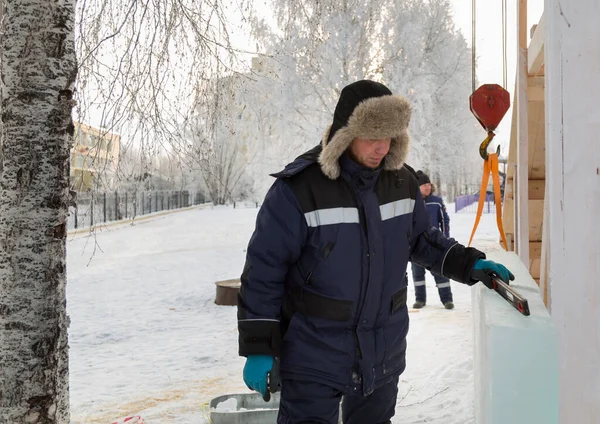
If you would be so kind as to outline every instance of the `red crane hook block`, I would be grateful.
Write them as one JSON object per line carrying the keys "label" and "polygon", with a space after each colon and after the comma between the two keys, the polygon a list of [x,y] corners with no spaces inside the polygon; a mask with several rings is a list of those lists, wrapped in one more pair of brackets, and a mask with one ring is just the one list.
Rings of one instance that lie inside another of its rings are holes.
{"label": "red crane hook block", "polygon": [[470,97],[470,110],[486,131],[490,132],[495,130],[510,107],[510,93],[498,84],[484,84],[477,89]]}

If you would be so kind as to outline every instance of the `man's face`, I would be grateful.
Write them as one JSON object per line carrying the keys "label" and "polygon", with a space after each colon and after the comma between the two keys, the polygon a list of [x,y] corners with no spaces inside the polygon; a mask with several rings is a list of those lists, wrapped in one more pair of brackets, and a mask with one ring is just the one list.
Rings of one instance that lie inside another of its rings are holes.
{"label": "man's face", "polygon": [[429,196],[431,192],[431,184],[429,183],[425,183],[427,184],[420,185],[420,190],[423,197]]}
{"label": "man's face", "polygon": [[377,139],[355,138],[349,148],[349,152],[352,158],[358,163],[366,167],[374,169],[379,167],[384,157],[389,151],[391,142],[391,138],[381,139]]}

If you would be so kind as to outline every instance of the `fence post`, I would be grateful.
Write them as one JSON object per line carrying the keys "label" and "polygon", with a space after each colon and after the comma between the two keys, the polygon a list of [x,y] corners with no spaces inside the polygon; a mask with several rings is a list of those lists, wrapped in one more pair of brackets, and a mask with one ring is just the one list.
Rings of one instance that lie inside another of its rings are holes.
{"label": "fence post", "polygon": [[103,195],[103,213],[104,221],[102,222],[106,223],[107,222],[106,217],[106,192],[104,192]]}
{"label": "fence post", "polygon": [[75,204],[75,208],[74,221],[75,229],[79,228],[78,227],[78,209],[77,204]]}
{"label": "fence post", "polygon": [[128,194],[129,193],[125,192],[125,218],[128,218]]}
{"label": "fence post", "polygon": [[171,196],[169,193],[168,200],[168,204],[167,208],[169,211],[171,207],[170,204],[171,200]]}
{"label": "fence post", "polygon": [[115,221],[119,219],[118,208],[118,191],[115,191]]}

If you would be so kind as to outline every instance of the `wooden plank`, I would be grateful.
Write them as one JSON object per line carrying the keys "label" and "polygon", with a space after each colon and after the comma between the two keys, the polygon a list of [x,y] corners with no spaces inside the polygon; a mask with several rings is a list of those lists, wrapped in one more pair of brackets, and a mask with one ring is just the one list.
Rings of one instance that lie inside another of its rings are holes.
{"label": "wooden plank", "polygon": [[540,265],[541,261],[540,258],[532,258],[534,259],[530,259],[530,262],[529,271],[532,277],[538,281],[538,285],[539,285],[540,273]]}
{"label": "wooden plank", "polygon": [[[514,234],[512,233],[505,233],[508,247],[508,251],[514,251],[514,242],[513,244]],[[501,240],[499,240],[499,245],[501,242]]]}
{"label": "wooden plank", "polygon": [[[529,200],[544,200],[545,180],[541,179],[535,180],[530,179],[528,184],[529,196]],[[509,179],[505,184],[505,196],[506,200],[513,199],[513,180]]]}
{"label": "wooden plank", "polygon": [[517,161],[514,178],[512,186],[515,205],[514,211],[515,235],[515,251],[524,263],[528,263],[528,221],[529,217],[528,210],[528,149],[527,124],[527,110],[526,91],[522,89],[517,92],[518,101],[516,105],[517,111]]}
{"label": "wooden plank", "polygon": [[[514,171],[517,161],[517,114],[516,116],[517,108],[513,99],[512,109],[511,124],[511,129],[509,147],[507,169],[507,179],[511,179],[514,178]],[[516,93],[517,87],[515,78],[515,84],[514,88],[513,93]]]}
{"label": "wooden plank", "polygon": [[527,114],[528,128],[528,177],[530,180],[535,179],[545,179],[545,116],[544,118],[545,111],[544,102],[528,102],[528,110]]}
{"label": "wooden plank", "polygon": [[531,39],[528,50],[528,73],[531,75],[539,75],[543,72],[544,58],[544,48],[546,33],[545,15],[543,13],[535,29],[535,31]]}
{"label": "wooden plank", "polygon": [[[533,214],[529,216],[529,227],[530,241],[536,241],[541,240],[542,233],[543,219],[541,212],[538,216]],[[530,208],[538,208],[530,204]],[[542,203],[543,201],[534,201]]]}
{"label": "wooden plank", "polygon": [[545,191],[545,180],[541,179],[542,180],[533,180],[529,179],[529,200],[543,200]]}
{"label": "wooden plank", "polygon": [[518,45],[520,49],[527,49],[527,8],[528,4],[527,0],[519,0],[519,3],[517,11],[517,25]]}
{"label": "wooden plank", "polygon": [[528,76],[527,80],[528,82],[528,102],[544,102],[544,77],[536,76]]}
{"label": "wooden plank", "polygon": [[517,122],[517,166],[514,186],[515,190],[514,197],[517,205],[515,215],[516,231],[515,236],[516,252],[524,264],[529,263],[529,234],[530,230],[529,225],[528,181],[529,167],[528,148],[529,144],[528,125],[527,74],[527,0],[519,0],[517,15],[517,32],[518,38],[516,90],[515,94]]}
{"label": "wooden plank", "polygon": [[530,241],[529,247],[530,253],[530,258],[541,258],[542,241]]}
{"label": "wooden plank", "polygon": [[[530,220],[529,225],[529,240],[542,240],[543,211],[544,200],[529,200],[528,204],[529,210],[529,216]],[[527,253],[529,254],[529,248]]]}
{"label": "wooden plank", "polygon": [[512,178],[507,180],[505,184],[505,188],[504,191],[505,201],[509,199],[514,199],[513,187],[514,181]]}
{"label": "wooden plank", "polygon": [[510,199],[506,199],[503,203],[503,226],[506,233],[510,233],[514,235],[515,224],[514,219],[514,201],[511,197]]}
{"label": "wooden plank", "polygon": [[532,86],[528,86],[528,102],[543,102],[544,100],[544,88],[542,87]]}

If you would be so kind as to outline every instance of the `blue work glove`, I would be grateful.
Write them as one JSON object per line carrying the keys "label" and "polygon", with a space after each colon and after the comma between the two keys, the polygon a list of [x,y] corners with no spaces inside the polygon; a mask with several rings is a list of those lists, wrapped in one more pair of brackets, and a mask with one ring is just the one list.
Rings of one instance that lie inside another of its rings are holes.
{"label": "blue work glove", "polygon": [[259,392],[267,402],[271,398],[268,389],[268,380],[269,374],[273,368],[274,361],[274,357],[269,355],[248,355],[243,371],[243,378],[245,383],[249,389]]}
{"label": "blue work glove", "polygon": [[498,277],[506,283],[509,284],[509,280],[514,280],[514,276],[504,265],[488,260],[478,259],[475,264],[471,273],[471,278],[474,280],[480,281],[488,287],[493,290],[494,286],[492,279],[492,275]]}

